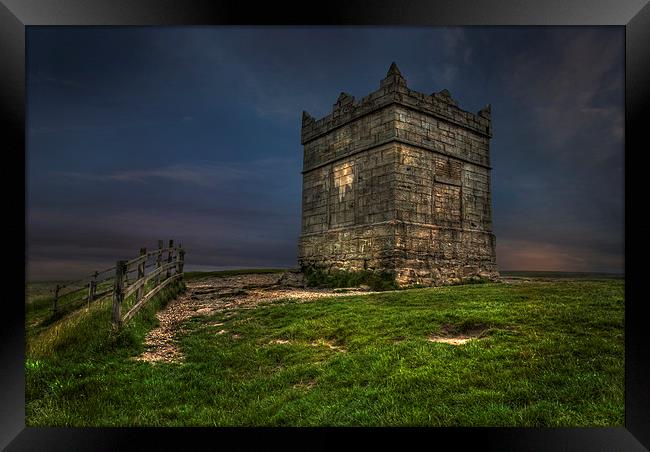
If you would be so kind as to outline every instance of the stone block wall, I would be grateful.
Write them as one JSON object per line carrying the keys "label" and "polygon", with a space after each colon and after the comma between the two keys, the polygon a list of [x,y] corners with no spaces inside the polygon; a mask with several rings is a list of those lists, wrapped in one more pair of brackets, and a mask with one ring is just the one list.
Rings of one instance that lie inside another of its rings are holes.
{"label": "stone block wall", "polygon": [[394,144],[387,144],[325,164],[303,174],[302,215],[302,234],[322,233],[331,229],[383,222],[394,218],[395,208],[394,190],[395,174],[393,170],[397,157],[397,151]]}
{"label": "stone block wall", "polygon": [[352,96],[342,93],[328,116],[317,121],[304,111],[303,116],[302,141],[304,149],[302,210],[302,230],[299,248],[299,262],[302,267],[313,266],[328,269],[391,271],[401,285],[414,283],[432,285],[458,282],[475,277],[492,279],[498,276],[495,257],[495,239],[492,233],[489,152],[491,129],[489,106],[475,114],[461,110],[446,90],[428,96],[409,89],[394,63],[377,90],[356,103]]}

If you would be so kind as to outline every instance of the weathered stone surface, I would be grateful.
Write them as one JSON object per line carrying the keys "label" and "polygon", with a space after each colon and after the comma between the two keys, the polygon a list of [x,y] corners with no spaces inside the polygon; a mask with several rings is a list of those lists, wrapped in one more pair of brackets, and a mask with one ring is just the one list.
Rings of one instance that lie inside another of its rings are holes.
{"label": "weathered stone surface", "polygon": [[489,105],[475,114],[460,109],[447,90],[427,95],[410,90],[396,65],[392,64],[379,89],[357,102],[349,94],[341,93],[331,114],[318,120],[303,112],[302,143],[304,147],[302,209],[302,230],[299,248],[300,267],[312,266],[329,269],[391,271],[401,285],[418,284],[434,285],[460,282],[478,277],[492,279],[498,278],[495,255],[495,238],[492,233],[489,152],[491,133],[491,114]]}
{"label": "weathered stone surface", "polygon": [[282,273],[281,277],[279,278],[278,283],[281,287],[305,287],[306,285],[304,275],[299,268],[297,269],[290,269]]}

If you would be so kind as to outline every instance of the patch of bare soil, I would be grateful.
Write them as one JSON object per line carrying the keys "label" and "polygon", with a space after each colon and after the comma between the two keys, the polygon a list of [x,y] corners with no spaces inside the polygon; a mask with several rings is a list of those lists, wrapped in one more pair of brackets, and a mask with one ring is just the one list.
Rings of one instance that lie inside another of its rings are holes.
{"label": "patch of bare soil", "polygon": [[[221,278],[217,277],[202,279],[188,282],[186,292],[176,299],[168,303],[166,307],[156,314],[161,325],[149,332],[145,338],[146,351],[133,359],[150,362],[179,362],[184,359],[178,347],[177,338],[184,332],[181,328],[182,323],[193,317],[211,315],[220,312],[254,308],[262,304],[273,303],[283,299],[289,299],[307,302],[324,297],[340,297],[357,295],[361,292],[367,294],[376,292],[356,288],[347,292],[342,292],[331,289],[316,289],[296,287],[289,287],[281,283],[283,274],[255,274],[239,275]],[[324,345],[339,351],[344,351],[341,347],[322,341],[313,345]],[[222,329],[215,334],[224,334],[228,332]],[[226,317],[232,317],[235,313],[226,314]],[[210,326],[221,326],[217,322]],[[238,339],[239,335],[233,335],[233,339]]]}
{"label": "patch of bare soil", "polygon": [[430,334],[427,339],[432,342],[443,343],[454,345],[461,345],[465,344],[471,340],[477,340],[484,337],[488,327],[484,325],[478,325],[467,328],[463,328],[450,324],[442,325],[440,332],[437,334]]}
{"label": "patch of bare soil", "polygon": [[311,346],[315,347],[324,346],[336,351],[344,353],[348,351],[342,346],[335,345],[332,341],[324,340],[320,340],[314,341],[309,344]]}
{"label": "patch of bare soil", "polygon": [[333,350],[344,353],[348,351],[345,348],[345,347],[337,345],[333,342],[328,340],[322,339],[317,340],[310,342],[300,342],[281,339],[274,339],[269,342],[269,344],[288,344],[293,343],[313,347],[326,347]]}
{"label": "patch of bare soil", "polygon": [[316,386],[316,381],[314,380],[309,380],[309,381],[297,383],[292,386],[293,389],[302,390],[309,390]]}
{"label": "patch of bare soil", "polygon": [[519,284],[531,282],[531,279],[527,278],[517,277],[501,277],[500,280],[502,283],[509,284]]}

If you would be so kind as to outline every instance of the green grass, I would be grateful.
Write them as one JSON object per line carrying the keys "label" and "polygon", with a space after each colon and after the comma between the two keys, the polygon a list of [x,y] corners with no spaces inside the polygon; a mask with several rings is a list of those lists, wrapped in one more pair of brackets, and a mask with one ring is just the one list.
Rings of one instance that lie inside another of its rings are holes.
{"label": "green grass", "polygon": [[[530,282],[509,285],[496,283],[407,290],[378,294],[325,299],[304,303],[284,301],[248,310],[235,310],[187,321],[180,343],[186,361],[174,364],[140,362],[129,359],[144,350],[140,338],[156,321],[142,321],[130,339],[117,346],[83,351],[85,344],[68,344],[76,352],[29,358],[26,364],[26,426],[274,426],[403,425],[464,426],[622,426],[624,417],[624,280]],[[482,339],[460,346],[429,342],[427,336],[448,327],[461,331],[481,327],[485,330]]]}
{"label": "green grass", "polygon": [[[52,281],[50,282],[37,282],[28,284],[26,294],[26,303],[27,333],[28,337],[32,337],[41,333],[60,320],[74,313],[80,309],[87,306],[87,302],[82,298],[88,295],[86,286],[83,290],[72,292],[68,292],[81,286],[71,285],[62,290],[58,302],[58,310],[53,312],[54,287],[58,284],[70,284],[70,281]],[[112,279],[107,281],[101,282],[97,285],[96,293],[101,293],[107,289],[112,288],[113,283]],[[98,303],[97,299],[92,303]]]}
{"label": "green grass", "polygon": [[[157,322],[155,314],[159,309],[185,289],[184,282],[172,282],[149,301],[123,328],[116,330],[111,323],[112,303],[110,298],[93,303],[89,307],[78,309],[62,318],[51,322],[45,327],[41,324],[36,324],[30,329],[29,314],[27,319],[26,352],[29,361],[77,362],[88,360],[93,361],[111,353],[119,354],[133,346],[139,346],[144,336]],[[123,302],[122,315],[126,313],[133,303],[133,295]]]}

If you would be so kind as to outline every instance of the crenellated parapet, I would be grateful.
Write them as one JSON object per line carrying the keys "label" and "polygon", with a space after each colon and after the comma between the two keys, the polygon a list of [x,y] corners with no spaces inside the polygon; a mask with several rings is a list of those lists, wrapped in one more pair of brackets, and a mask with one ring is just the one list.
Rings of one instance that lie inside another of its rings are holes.
{"label": "crenellated parapet", "polygon": [[381,80],[379,89],[356,101],[354,97],[346,93],[342,92],[334,105],[331,113],[318,120],[310,116],[307,112],[303,112],[301,139],[303,145],[343,125],[363,116],[391,105],[396,104],[434,117],[440,120],[459,126],[488,138],[492,137],[490,107],[486,107],[478,112],[474,113],[461,109],[446,89],[428,95],[408,88],[405,80],[395,63],[392,63],[385,78]]}

